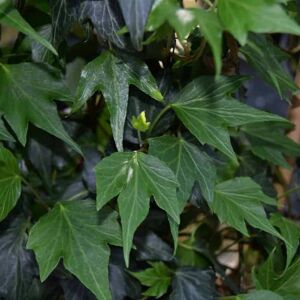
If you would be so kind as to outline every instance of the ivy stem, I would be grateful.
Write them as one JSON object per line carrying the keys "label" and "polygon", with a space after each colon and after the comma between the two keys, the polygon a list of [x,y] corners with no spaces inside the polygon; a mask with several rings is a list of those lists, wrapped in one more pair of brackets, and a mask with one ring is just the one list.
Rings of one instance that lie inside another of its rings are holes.
{"label": "ivy stem", "polygon": [[277,197],[277,199],[283,198],[284,197],[296,191],[300,190],[300,185],[299,185],[295,187],[286,191]]}
{"label": "ivy stem", "polygon": [[39,194],[35,188],[31,185],[29,181],[27,181],[23,176],[21,179],[25,186],[31,191],[34,196],[34,199],[37,204],[41,205],[47,210],[49,210],[49,206],[44,202]]}
{"label": "ivy stem", "polygon": [[214,7],[214,4],[209,0],[204,0],[205,3],[211,7]]}
{"label": "ivy stem", "polygon": [[151,123],[148,131],[148,135],[151,135],[152,132],[154,128],[155,128],[159,121],[166,112],[170,109],[171,109],[171,105],[169,103],[168,105],[164,107],[156,117],[152,123]]}
{"label": "ivy stem", "polygon": [[137,133],[139,145],[141,148],[143,145],[143,143],[140,130],[137,130]]}

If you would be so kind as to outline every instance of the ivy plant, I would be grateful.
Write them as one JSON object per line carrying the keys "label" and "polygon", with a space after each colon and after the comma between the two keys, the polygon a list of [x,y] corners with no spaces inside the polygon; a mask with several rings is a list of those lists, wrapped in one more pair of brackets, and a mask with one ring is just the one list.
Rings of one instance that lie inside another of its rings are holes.
{"label": "ivy plant", "polygon": [[[293,79],[298,61],[296,44],[300,41],[300,2],[296,0],[143,0],[26,0],[16,1],[0,0],[0,262],[0,300],[85,299],[112,300],[167,299],[174,300],[243,299],[300,300],[299,216],[289,201],[298,186],[280,193],[274,187],[280,183],[280,168],[291,169],[290,158],[300,157],[300,146],[285,135],[295,126],[286,118],[289,102],[299,91]],[[267,93],[252,84],[254,78],[275,95],[271,106],[262,108],[261,102]],[[278,115],[273,108],[279,103],[285,106]],[[250,98],[256,88],[257,99]]]}

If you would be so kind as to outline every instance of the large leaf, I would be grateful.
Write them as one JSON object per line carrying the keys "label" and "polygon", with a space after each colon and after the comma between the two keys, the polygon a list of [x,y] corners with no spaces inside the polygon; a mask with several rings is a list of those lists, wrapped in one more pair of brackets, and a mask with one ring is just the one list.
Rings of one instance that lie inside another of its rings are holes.
{"label": "large leaf", "polygon": [[32,252],[25,249],[25,244],[27,240],[27,236],[26,231],[30,224],[28,221],[22,218],[16,218],[7,230],[0,235],[0,262],[1,266],[0,271],[0,298],[3,299],[15,300],[22,299],[29,299],[30,288],[34,285],[34,279],[37,275],[37,270]]}
{"label": "large leaf", "polygon": [[123,25],[123,21],[117,1],[101,0],[96,0],[92,1],[88,0],[50,0],[50,5],[52,13],[53,38],[56,44],[62,40],[70,30],[75,23],[82,23],[86,24],[87,20],[91,21],[96,31],[100,41],[107,41],[112,42],[119,47],[125,47],[125,43],[123,37],[117,33]]}
{"label": "large leaf", "polygon": [[148,30],[152,31],[157,29],[167,22],[174,28],[181,40],[185,38],[194,30],[198,25],[205,38],[211,46],[216,66],[217,73],[219,74],[221,70],[222,41],[222,27],[215,12],[205,10],[198,8],[185,9],[181,8],[177,0],[161,0],[156,2],[152,12],[149,18],[148,26]]}
{"label": "large leaf", "polygon": [[16,9],[6,9],[8,8],[2,9],[0,5],[0,24],[2,24],[6,26],[11,27],[27,35],[34,40],[41,44],[53,53],[53,54],[58,55],[56,50],[55,49],[48,40],[47,40],[42,36],[35,31],[31,26],[20,14]]}
{"label": "large leaf", "polygon": [[212,209],[218,216],[221,222],[225,222],[247,236],[248,236],[248,231],[246,227],[246,221],[252,226],[269,233],[280,238],[282,238],[278,231],[272,226],[266,215],[263,204],[268,204],[275,205],[276,201],[263,193],[260,186],[251,179],[246,177],[238,177],[231,180],[226,181],[219,184],[215,187],[215,196],[214,201],[210,205]]}
{"label": "large leaf", "polygon": [[151,267],[143,271],[137,272],[131,272],[130,274],[140,281],[142,285],[149,287],[143,294],[143,296],[160,298],[162,296],[167,292],[171,284],[172,276],[172,272],[165,264],[161,262],[155,263],[150,263]]}
{"label": "large leaf", "polygon": [[132,42],[134,46],[137,50],[141,50],[144,32],[145,25],[147,21],[149,13],[150,13],[154,0],[118,0],[127,26],[129,30],[131,37]]}
{"label": "large leaf", "polygon": [[213,300],[217,298],[217,294],[215,286],[215,278],[213,270],[202,270],[197,268],[187,267],[179,268],[175,273],[172,284],[172,292],[169,299],[172,300],[190,300],[194,299],[201,300]]}
{"label": "large leaf", "polygon": [[20,142],[25,146],[28,127],[29,122],[66,142],[77,151],[81,151],[69,136],[64,129],[57,113],[56,105],[50,100],[71,100],[70,94],[61,77],[56,70],[41,64],[25,63],[20,64],[12,64],[8,65],[0,64],[0,110],[4,115],[4,117],[17,136]]}
{"label": "large leaf", "polygon": [[171,105],[179,118],[194,136],[203,144],[208,144],[216,148],[232,159],[236,161],[236,158],[230,142],[229,127],[235,127],[247,124],[271,121],[275,121],[288,123],[286,120],[278,116],[255,109],[227,96],[232,93],[241,85],[245,78],[237,76],[229,77],[221,77],[218,79],[208,76],[203,76],[194,80],[183,88],[175,98],[177,99]]}
{"label": "large leaf", "polygon": [[97,190],[97,208],[100,209],[113,198],[119,195],[118,200],[123,232],[123,242],[125,261],[128,266],[129,260],[129,255],[132,244],[133,236],[137,228],[146,217],[148,213],[149,209],[150,196],[152,195],[159,207],[166,211],[171,219],[170,222],[173,226],[173,221],[179,225],[180,204],[176,196],[176,189],[178,185],[175,175],[168,166],[157,158],[140,152],[135,152],[131,153],[125,152],[123,153],[115,153],[104,159],[96,166]]}
{"label": "large leaf", "polygon": [[278,228],[279,228],[281,234],[284,238],[286,242],[286,248],[287,254],[286,267],[288,267],[292,261],[293,258],[297,251],[299,245],[300,233],[300,226],[293,221],[286,218],[279,214],[273,214],[270,220],[272,225]]}
{"label": "large leaf", "polygon": [[15,206],[21,194],[21,176],[17,161],[13,155],[10,151],[0,146],[0,221],[2,221]]}
{"label": "large leaf", "polygon": [[121,241],[121,235],[119,226],[117,222],[117,214],[109,209],[104,209],[99,213],[96,212],[94,201],[88,200],[82,200],[80,201],[58,202],[53,209],[40,219],[31,229],[27,247],[34,250],[39,267],[41,280],[44,281],[55,268],[62,257],[65,268],[73,274],[101,300],[111,299],[108,277],[108,267],[110,250],[107,244],[120,245]]}
{"label": "large leaf", "polygon": [[78,99],[75,109],[79,108],[83,104],[97,91],[102,92],[109,108],[111,119],[111,124],[116,145],[119,151],[123,150],[123,138],[124,126],[126,118],[128,99],[129,85],[134,85],[144,92],[160,102],[162,100],[162,96],[157,87],[155,80],[149,71],[147,66],[139,60],[133,57],[126,56],[122,59],[108,51],[103,53],[97,58],[88,64],[82,71],[77,93]]}
{"label": "large leaf", "polygon": [[258,73],[261,78],[267,82],[277,91],[281,98],[285,98],[289,101],[290,93],[295,92],[299,89],[298,88],[295,83],[287,72],[282,65],[282,61],[287,59],[286,54],[277,47],[269,40],[265,36],[257,35],[252,34],[246,45],[240,49],[241,52],[245,57],[247,61]]}
{"label": "large leaf", "polygon": [[164,136],[152,139],[149,142],[150,146],[149,153],[156,156],[167,164],[172,170],[176,176],[180,186],[178,196],[183,205],[188,199],[192,191],[195,181],[199,182],[202,192],[209,203],[213,200],[213,192],[215,183],[216,173],[215,167],[207,154],[201,151],[194,145],[186,141],[182,138],[178,138],[169,136]]}
{"label": "large leaf", "polygon": [[276,32],[281,32],[300,35],[300,28],[295,21],[292,20],[286,13],[280,3],[285,2],[281,0],[249,0],[245,1],[235,0],[220,0],[218,3],[218,13],[225,29],[231,33],[242,45],[246,44],[248,31],[259,33]]}

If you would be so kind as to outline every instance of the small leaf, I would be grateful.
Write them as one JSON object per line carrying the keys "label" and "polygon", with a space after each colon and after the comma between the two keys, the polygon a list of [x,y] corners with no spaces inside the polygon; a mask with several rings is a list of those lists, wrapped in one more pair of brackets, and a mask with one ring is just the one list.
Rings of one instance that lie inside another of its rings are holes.
{"label": "small leaf", "polygon": [[155,0],[118,0],[127,26],[129,30],[131,37],[132,42],[134,46],[137,50],[142,50],[142,44],[145,26],[154,1]]}
{"label": "small leaf", "polygon": [[271,217],[270,221],[272,225],[278,228],[279,228],[281,234],[284,238],[286,241],[287,258],[286,263],[286,268],[289,266],[292,261],[293,258],[297,251],[299,245],[300,233],[300,226],[293,221],[286,218],[279,214],[273,214]]}
{"label": "small leaf", "polygon": [[21,176],[17,161],[13,155],[10,151],[0,146],[0,221],[2,221],[15,206],[21,194]]}
{"label": "small leaf", "polygon": [[228,95],[234,92],[244,81],[245,77],[236,76],[228,77],[220,77],[216,80],[214,77],[204,76],[194,80],[183,88],[176,97],[174,103],[170,104],[178,117],[194,136],[203,144],[208,144],[216,148],[233,160],[237,161],[230,142],[229,127],[235,127],[247,124],[255,123],[276,121],[284,124],[289,122],[281,117],[265,112],[253,108],[236,100],[230,98]]}
{"label": "small leaf", "polygon": [[300,145],[296,143],[292,140],[286,136],[284,130],[286,126],[282,126],[282,124],[274,123],[263,123],[259,124],[242,126],[240,130],[245,133],[250,143],[253,154],[263,159],[268,161],[273,164],[281,166],[289,169],[290,167],[283,154],[296,157],[300,155]]}
{"label": "small leaf", "polygon": [[143,271],[137,272],[130,272],[130,274],[140,281],[142,285],[149,287],[143,294],[144,296],[151,297],[159,298],[167,293],[168,289],[171,284],[172,276],[172,272],[165,264],[161,262],[155,263],[150,263],[151,267]]}
{"label": "small leaf", "polygon": [[132,127],[137,130],[141,132],[144,132],[148,130],[150,126],[150,122],[147,122],[145,111],[142,111],[138,117],[133,116],[132,119],[131,124],[132,122]]}
{"label": "small leaf", "polygon": [[96,212],[94,201],[88,200],[82,200],[80,201],[58,202],[53,209],[40,219],[31,229],[29,238],[27,248],[34,250],[40,270],[40,277],[43,282],[56,267],[62,257],[65,268],[73,274],[88,288],[97,296],[97,299],[106,300],[111,299],[108,277],[108,267],[110,250],[107,244],[120,245],[121,241],[121,234],[119,226],[117,222],[117,214],[109,209],[104,209],[99,213]]}
{"label": "small leaf", "polygon": [[213,300],[217,298],[217,294],[215,286],[215,276],[213,270],[204,270],[197,268],[188,267],[184,267],[178,269],[175,273],[172,284],[172,292],[169,299],[172,300],[187,300],[191,299],[204,300]]}
{"label": "small leaf", "polygon": [[295,21],[288,16],[280,3],[282,0],[249,0],[245,1],[235,0],[218,0],[218,13],[225,29],[231,33],[243,46],[247,40],[248,31],[259,33],[275,33],[275,32],[295,34],[296,35],[300,35],[300,28]]}
{"label": "small leaf", "polygon": [[2,8],[0,5],[0,23],[8,27],[14,28],[15,29],[27,35],[34,40],[41,44],[49,50],[55,55],[59,55],[55,49],[48,40],[47,40],[35,31],[31,26],[20,14],[16,9],[10,9]]}
{"label": "small leaf", "polygon": [[108,105],[111,117],[111,124],[116,145],[119,151],[123,151],[123,134],[127,111],[129,85],[134,85],[145,93],[157,100],[161,101],[163,98],[152,75],[145,64],[139,60],[133,57],[126,56],[122,59],[115,56],[110,52],[108,51],[101,54],[99,57],[92,61],[83,69],[77,92],[78,100],[75,106],[75,110],[81,107],[96,91],[100,92],[101,91]]}
{"label": "small leaf", "polygon": [[100,209],[113,198],[118,196],[118,202],[123,232],[123,238],[124,256],[127,267],[129,263],[129,255],[132,244],[133,236],[137,228],[146,217],[148,213],[149,209],[150,196],[154,196],[155,201],[159,207],[166,211],[170,219],[170,224],[173,220],[177,224],[179,224],[179,216],[181,211],[179,202],[176,196],[176,189],[178,185],[176,178],[172,171],[161,161],[155,157],[139,152],[128,153],[115,153],[108,157],[103,159],[95,168],[97,181],[97,209]]}
{"label": "small leaf", "polygon": [[59,73],[54,69],[42,64],[24,63],[19,64],[12,64],[8,65],[0,64],[0,110],[3,114],[6,120],[17,136],[22,145],[26,145],[26,139],[29,122],[64,141],[74,148],[77,152],[81,153],[80,149],[69,136],[63,127],[58,115],[55,103],[51,100],[64,100],[69,101],[73,99]]}
{"label": "small leaf", "polygon": [[26,231],[30,224],[28,221],[22,218],[16,218],[6,231],[2,232],[0,236],[0,262],[1,266],[0,271],[0,297],[3,299],[30,299],[30,290],[34,284],[34,279],[37,275],[37,271],[36,266],[32,252],[25,249],[25,244],[27,240],[27,236]]}
{"label": "small leaf", "polygon": [[248,294],[243,294],[236,296],[237,297],[231,300],[267,300],[265,299],[272,300],[284,300],[284,298],[277,294],[271,291],[265,290],[254,290],[256,291],[252,291]]}
{"label": "small leaf", "polygon": [[276,201],[263,193],[260,186],[251,179],[246,177],[239,177],[226,181],[219,184],[215,187],[215,197],[213,203],[209,205],[217,215],[221,222],[225,222],[248,237],[248,231],[246,227],[246,221],[252,226],[269,233],[279,238],[283,239],[281,235],[275,229],[267,218],[263,205],[266,204],[275,205]]}
{"label": "small leaf", "polygon": [[121,13],[119,9],[117,1],[96,0],[92,1],[88,0],[50,0],[51,13],[52,17],[53,37],[55,44],[59,44],[74,25],[78,23],[85,24],[87,20],[90,20],[96,30],[99,40],[112,42],[120,48],[125,48],[125,43],[124,38],[117,33],[124,25]]}
{"label": "small leaf", "polygon": [[215,167],[209,157],[205,153],[200,151],[196,146],[188,142],[183,139],[169,136],[157,137],[159,138],[150,139],[149,144],[150,144],[149,153],[157,157],[166,163],[172,170],[176,176],[180,186],[178,196],[183,206],[188,199],[190,195],[195,182],[198,181],[202,191],[207,201],[212,202],[213,200],[213,192],[215,183],[216,175]]}
{"label": "small leaf", "polygon": [[[287,59],[286,55],[281,49],[276,47],[273,43],[264,36],[252,34],[250,37],[246,45],[240,49],[241,53],[245,56],[247,61],[258,73],[260,77],[271,85],[277,92],[281,98],[284,98],[288,101],[290,101],[290,93],[295,93],[298,89],[291,77],[284,68],[282,64],[283,59]],[[264,50],[268,48],[268,51]]]}
{"label": "small leaf", "polygon": [[213,53],[216,66],[216,73],[220,75],[222,60],[221,62],[222,48],[222,27],[215,12],[211,11],[207,11],[199,8],[185,9],[181,8],[177,0],[166,0],[162,1],[157,1],[149,18],[148,26],[148,30],[153,31],[157,29],[167,22],[171,25],[178,34],[179,38],[183,40],[191,33],[193,29],[199,26],[202,33],[210,45]]}
{"label": "small leaf", "polygon": [[277,274],[274,269],[275,265],[274,260],[274,250],[265,263],[259,267],[254,276],[257,288],[258,289],[265,289],[270,290],[279,295],[285,300],[298,300],[300,293],[300,259],[296,260],[292,265],[281,274]]}

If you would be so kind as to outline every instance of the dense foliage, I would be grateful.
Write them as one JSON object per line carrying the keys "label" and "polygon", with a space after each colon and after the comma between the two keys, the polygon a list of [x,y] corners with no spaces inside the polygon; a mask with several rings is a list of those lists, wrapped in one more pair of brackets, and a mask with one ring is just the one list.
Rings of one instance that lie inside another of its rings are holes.
{"label": "dense foliage", "polygon": [[[285,135],[294,125],[282,116],[249,105],[250,74],[264,82],[284,101],[289,101],[298,89],[292,78],[297,60],[297,51],[289,50],[299,42],[300,1],[296,0],[212,0],[190,1],[168,0],[41,0],[11,1],[0,0],[1,41],[0,46],[0,299],[66,299],[133,300],[154,298],[176,300],[243,299],[300,300],[300,271],[299,246],[300,230],[292,210],[286,207],[290,190],[281,195],[275,192],[273,183],[280,182],[278,167],[291,168],[286,158],[300,155],[300,146]],[[251,68],[252,72],[243,72],[242,65]],[[258,91],[261,100],[264,96],[264,91]]]}

